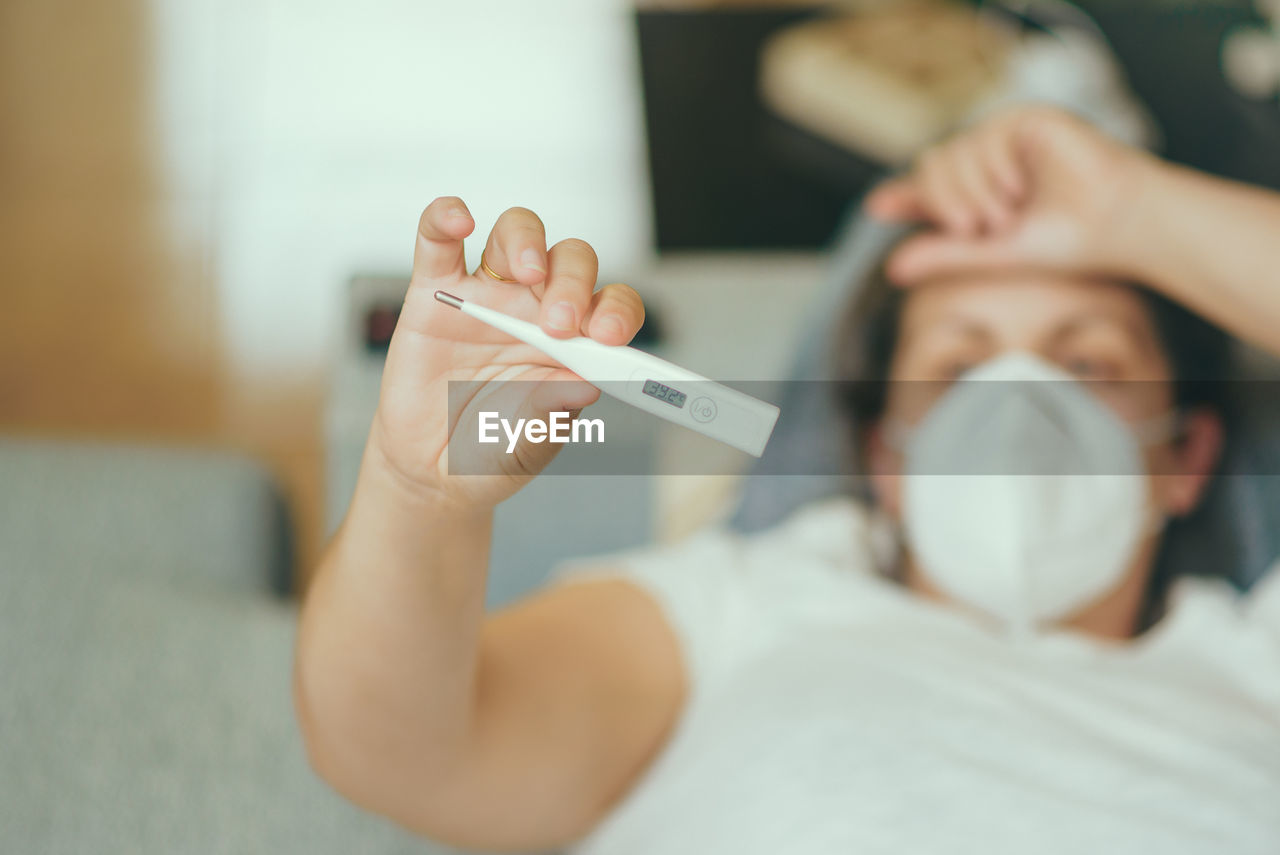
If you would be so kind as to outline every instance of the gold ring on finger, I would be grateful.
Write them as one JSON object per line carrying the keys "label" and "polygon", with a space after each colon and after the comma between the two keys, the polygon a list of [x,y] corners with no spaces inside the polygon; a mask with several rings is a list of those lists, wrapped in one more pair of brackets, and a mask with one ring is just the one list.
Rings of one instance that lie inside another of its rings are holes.
{"label": "gold ring on finger", "polygon": [[485,254],[482,250],[478,270],[483,272],[496,281],[504,283],[516,283],[518,280],[501,276],[488,265],[485,259]]}

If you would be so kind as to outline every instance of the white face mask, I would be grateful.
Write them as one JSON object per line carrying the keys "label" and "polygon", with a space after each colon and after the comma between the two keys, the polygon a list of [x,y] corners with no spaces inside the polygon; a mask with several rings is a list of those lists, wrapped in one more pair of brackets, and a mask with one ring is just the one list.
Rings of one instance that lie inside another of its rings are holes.
{"label": "white face mask", "polygon": [[1117,585],[1142,539],[1160,519],[1151,512],[1141,444],[1169,436],[1173,418],[1166,416],[1145,427],[1142,437],[1072,377],[1029,352],[1003,355],[969,372],[935,404],[905,442],[903,518],[906,538],[923,573],[944,593],[1022,630],[1057,620],[1090,603]]}

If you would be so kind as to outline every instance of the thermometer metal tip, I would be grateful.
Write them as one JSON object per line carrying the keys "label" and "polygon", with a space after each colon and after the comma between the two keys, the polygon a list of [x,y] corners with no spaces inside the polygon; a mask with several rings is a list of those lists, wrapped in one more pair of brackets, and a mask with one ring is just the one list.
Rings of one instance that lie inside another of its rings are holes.
{"label": "thermometer metal tip", "polygon": [[461,309],[464,302],[461,298],[440,290],[438,290],[433,293],[436,300],[457,309]]}

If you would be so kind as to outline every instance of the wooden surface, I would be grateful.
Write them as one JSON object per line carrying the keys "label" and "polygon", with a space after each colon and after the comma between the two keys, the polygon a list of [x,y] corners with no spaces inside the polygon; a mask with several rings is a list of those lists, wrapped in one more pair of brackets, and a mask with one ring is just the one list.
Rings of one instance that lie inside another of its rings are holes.
{"label": "wooden surface", "polygon": [[212,223],[212,193],[173,193],[159,172],[149,102],[146,3],[136,0],[4,0],[0,5],[0,325],[0,432],[186,442],[243,449],[265,460],[281,478],[298,524],[302,562],[309,566],[318,545],[320,487],[319,382],[307,377],[257,385],[231,381],[218,325],[218,305],[207,223]]}

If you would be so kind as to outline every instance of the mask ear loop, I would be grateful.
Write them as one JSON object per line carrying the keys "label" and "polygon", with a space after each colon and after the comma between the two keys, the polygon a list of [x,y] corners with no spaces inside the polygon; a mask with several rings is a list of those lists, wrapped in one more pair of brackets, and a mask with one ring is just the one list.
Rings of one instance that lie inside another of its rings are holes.
{"label": "mask ear loop", "polygon": [[900,525],[891,518],[888,513],[877,505],[873,505],[870,510],[869,525],[871,559],[877,575],[890,580],[901,581],[902,559],[904,552],[904,539]]}
{"label": "mask ear loop", "polygon": [[[902,562],[905,551],[905,537],[900,523],[896,521],[876,502],[870,505],[869,529],[870,537],[870,553],[875,571],[880,577],[899,582],[905,581],[902,577]],[[879,429],[881,441],[891,450],[901,455],[906,453],[914,428],[898,419],[886,417],[881,421]]]}
{"label": "mask ear loop", "polygon": [[1170,440],[1182,438],[1185,434],[1186,420],[1185,415],[1179,408],[1173,408],[1163,414],[1148,419],[1130,426],[1132,432],[1141,446],[1145,447]]}
{"label": "mask ear loop", "polygon": [[[1185,437],[1186,427],[1186,417],[1183,411],[1175,407],[1165,413],[1132,426],[1134,436],[1141,446],[1145,447],[1172,440],[1180,440]],[[1169,515],[1153,505],[1148,505],[1140,536],[1142,540],[1161,531],[1168,523]]]}
{"label": "mask ear loop", "polygon": [[904,423],[899,419],[887,417],[880,422],[880,436],[885,445],[895,452],[904,454],[914,431],[913,427]]}

